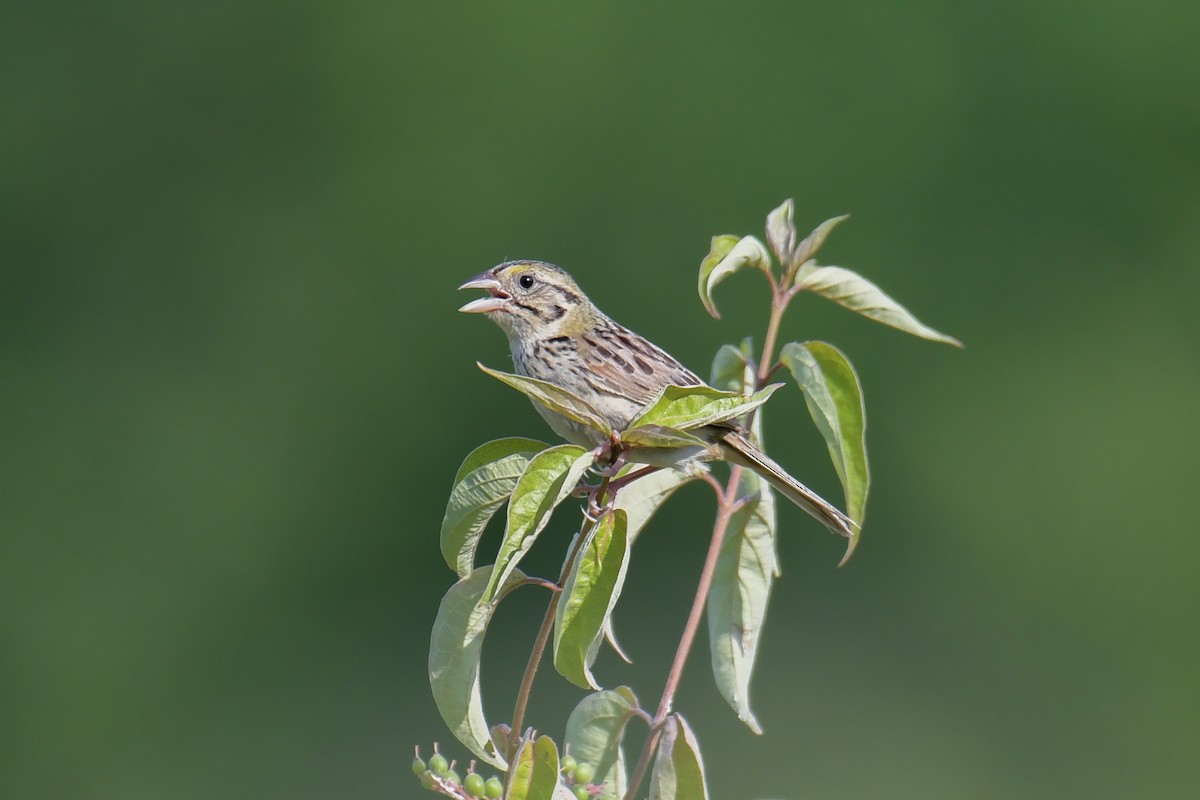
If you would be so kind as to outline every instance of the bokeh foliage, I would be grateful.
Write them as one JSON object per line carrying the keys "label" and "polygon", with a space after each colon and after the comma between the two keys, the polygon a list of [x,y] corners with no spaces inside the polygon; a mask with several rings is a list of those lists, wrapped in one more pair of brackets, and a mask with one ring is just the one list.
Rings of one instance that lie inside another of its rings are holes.
{"label": "bokeh foliage", "polygon": [[[423,675],[429,627],[449,574],[436,565],[442,504],[463,452],[498,435],[550,436],[523,399],[477,372],[474,360],[501,365],[502,336],[454,313],[459,282],[505,257],[542,257],[566,266],[605,310],[701,370],[718,344],[760,334],[761,294],[750,280],[723,283],[717,323],[693,299],[695,270],[715,230],[757,231],[763,208],[794,195],[799,228],[852,211],[823,252],[830,263],[852,265],[970,348],[960,355],[898,334],[823,302],[799,303],[785,325],[787,340],[829,339],[853,360],[871,408],[871,531],[848,568],[832,571],[840,545],[784,536],[774,609],[754,689],[762,739],[731,718],[697,656],[681,689],[715,797],[756,797],[780,786],[771,769],[793,772],[797,796],[932,797],[1182,796],[1199,784],[1198,537],[1188,508],[1199,432],[1196,315],[1200,114],[1196,3],[798,4],[552,4],[205,3],[11,4],[0,11],[0,130],[0,402],[6,422],[0,456],[0,678],[4,710],[0,795],[53,797],[384,797],[409,786],[407,745],[442,729]],[[653,604],[681,620],[702,554],[711,502],[697,486],[680,488],[671,524],[655,519],[638,540],[640,568],[680,581],[650,594],[633,574],[621,608]],[[803,423],[771,453],[829,497],[839,490],[823,441]],[[669,637],[618,609],[617,628],[638,669],[665,674]],[[531,715],[555,719],[575,690],[549,673]],[[492,624],[526,632],[537,602],[516,592]],[[498,692],[512,690],[524,661],[487,654]],[[602,657],[595,669],[615,686],[627,668]],[[781,507],[780,528],[812,523]]]}

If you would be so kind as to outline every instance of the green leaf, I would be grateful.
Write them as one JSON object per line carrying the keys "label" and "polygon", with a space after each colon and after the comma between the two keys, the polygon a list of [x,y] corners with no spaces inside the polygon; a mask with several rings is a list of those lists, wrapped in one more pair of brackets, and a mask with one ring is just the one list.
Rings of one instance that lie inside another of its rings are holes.
{"label": "green leaf", "polygon": [[480,537],[489,520],[502,503],[508,498],[531,457],[548,446],[544,443],[530,439],[515,437],[488,442],[470,453],[459,468],[442,523],[440,539],[442,552],[448,565],[463,578],[472,571],[475,551]]}
{"label": "green leaf", "polygon": [[[615,508],[622,510],[627,514],[627,538],[631,545],[640,532],[658,509],[680,486],[699,477],[702,467],[664,469],[645,476],[623,487],[617,492],[614,504]],[[622,476],[639,467],[633,466],[620,473]]]}
{"label": "green leaf", "polygon": [[816,255],[828,236],[837,225],[849,218],[849,215],[842,215],[826,220],[819,225],[795,248],[792,264],[797,265],[803,264]]}
{"label": "green leaf", "polygon": [[698,291],[705,308],[715,318],[721,318],[711,297],[712,289],[719,283],[743,267],[752,267],[769,274],[771,267],[770,256],[765,246],[754,235],[740,238],[729,235],[713,236],[710,252],[702,261],[699,273]]}
{"label": "green leaf", "polygon": [[518,751],[505,795],[505,800],[574,800],[573,794],[560,781],[560,762],[556,744],[547,736],[541,736],[535,741],[524,740]]}
{"label": "green leaf", "polygon": [[811,342],[787,344],[781,352],[781,360],[789,369],[804,395],[809,412],[827,444],[831,458],[844,489],[848,516],[857,523],[842,562],[847,560],[857,545],[864,519],[870,478],[865,439],[865,411],[860,383],[852,366],[841,351],[826,342]]}
{"label": "green leaf", "polygon": [[630,424],[631,428],[651,423],[683,430],[690,430],[736,418],[763,404],[783,384],[772,384],[751,395],[721,391],[708,386],[666,386]]}
{"label": "green leaf", "polygon": [[695,736],[681,714],[673,713],[665,722],[651,778],[650,797],[654,800],[707,800],[708,796],[702,761]]}
{"label": "green leaf", "polygon": [[702,440],[684,431],[660,425],[647,424],[622,432],[620,436],[622,443],[631,447],[660,448],[705,447],[706,443]]}
{"label": "green leaf", "polygon": [[793,220],[794,208],[793,200],[789,198],[781,205],[770,213],[767,218],[766,229],[766,235],[779,262],[785,269],[791,264],[796,244],[796,231]]}
{"label": "green leaf", "polygon": [[810,269],[806,267],[798,273],[796,285],[800,290],[810,290],[847,308],[874,320],[925,339],[949,344],[961,348],[961,342],[922,323],[907,310],[885,293],[875,284],[853,271],[836,266],[815,266]]}
{"label": "green leaf", "polygon": [[[491,566],[478,569],[452,586],[442,599],[432,632],[429,653],[429,677],[436,705],[451,731],[475,756],[500,769],[506,769],[504,758],[492,742],[483,712],[479,678],[480,656],[485,632],[496,605],[483,600],[483,592],[492,571]],[[525,578],[519,571],[513,571],[497,597],[497,601]]]}
{"label": "green leaf", "polygon": [[484,600],[491,600],[497,587],[501,585],[530,547],[549,519],[553,509],[573,491],[583,473],[594,462],[594,454],[575,445],[568,444],[549,448],[539,453],[530,460],[516,484],[509,502],[505,534],[498,553],[492,578],[484,593]]}
{"label": "green leaf", "polygon": [[636,696],[627,686],[588,695],[572,710],[567,722],[564,745],[578,762],[592,764],[595,768],[594,784],[605,784],[610,793],[620,797],[625,794],[627,777],[623,749],[621,745],[626,724],[634,715],[639,706]]}
{"label": "green leaf", "polygon": [[580,397],[560,387],[545,381],[495,370],[477,362],[477,366],[483,371],[523,393],[539,406],[563,416],[575,422],[599,431],[606,438],[612,433],[612,427],[600,412]]}
{"label": "green leaf", "polygon": [[590,670],[602,637],[605,620],[610,616],[620,594],[629,562],[629,552],[627,544],[627,516],[619,509],[603,515],[588,535],[559,596],[554,633],[554,663],[557,670],[570,681],[583,688],[599,689]]}
{"label": "green leaf", "polygon": [[745,394],[751,392],[756,382],[756,370],[751,352],[752,343],[748,336],[738,347],[728,344],[721,346],[715,354],[710,374],[709,385],[720,390]]}
{"label": "green leaf", "polygon": [[[627,514],[627,540],[630,546],[653,515],[680,486],[699,477],[705,467],[690,463],[687,467],[663,469],[640,478],[622,488],[616,495],[614,506]],[[627,663],[633,663],[617,641],[611,614],[605,619],[604,636],[618,656]],[[631,464],[618,474],[622,477],[641,466]]]}
{"label": "green leaf", "polygon": [[775,531],[776,519],[775,498],[769,486],[753,472],[746,470],[741,473],[737,495],[753,497],[731,517],[719,555],[707,601],[707,614],[713,674],[720,692],[741,719],[756,733],[761,734],[762,730],[750,707],[749,688],[774,576],[777,572]]}

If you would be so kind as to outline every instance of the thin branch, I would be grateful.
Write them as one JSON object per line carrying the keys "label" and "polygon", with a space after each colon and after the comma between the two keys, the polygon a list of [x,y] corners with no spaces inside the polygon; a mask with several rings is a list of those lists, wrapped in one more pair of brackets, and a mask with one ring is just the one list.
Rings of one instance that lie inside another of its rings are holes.
{"label": "thin branch", "polygon": [[[658,745],[663,725],[669,713],[702,616],[720,552],[730,520],[734,512],[742,507],[746,499],[735,496],[743,468],[733,464],[725,487],[707,472],[703,477],[713,487],[718,499],[718,515],[714,524],[713,534],[689,615],[649,733],[629,782],[624,800],[633,800],[649,766],[650,761]],[[772,287],[771,313],[758,366],[755,389],[761,389],[780,365],[774,361],[774,351],[783,314],[793,293],[782,287],[770,275]],[[751,425],[756,408],[748,414],[747,423]]]}
{"label": "thin branch", "polygon": [[[559,592],[555,592],[549,601],[522,679],[512,717],[507,757],[508,763],[513,764],[520,741],[522,727],[533,683],[548,642],[553,626],[557,610]],[[595,526],[597,521],[585,516],[585,521],[564,565],[558,582],[560,586],[565,584],[573,564],[585,540]],[[596,496],[602,496],[610,483],[606,477],[596,489]]]}
{"label": "thin branch", "polygon": [[[731,492],[719,491],[719,508],[707,556],[700,576],[690,612],[678,647],[649,733],[629,782],[625,800],[633,800],[661,736],[662,725],[669,714],[680,682],[685,664],[695,639],[704,610],[722,545],[735,503],[730,501]],[[731,468],[729,486],[736,487],[740,478],[741,467],[736,465]]]}

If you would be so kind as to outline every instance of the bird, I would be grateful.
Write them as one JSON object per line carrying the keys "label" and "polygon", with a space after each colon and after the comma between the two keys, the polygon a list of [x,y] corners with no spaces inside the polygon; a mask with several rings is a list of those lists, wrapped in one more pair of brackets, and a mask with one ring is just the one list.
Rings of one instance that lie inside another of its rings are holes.
{"label": "bird", "polygon": [[[602,313],[565,270],[549,262],[533,260],[507,260],[462,283],[459,290],[483,289],[488,295],[462,305],[460,312],[483,314],[506,333],[517,374],[553,384],[582,398],[603,415],[616,431],[624,430],[632,419],[667,386],[707,386],[702,379],[661,348]],[[753,471],[771,486],[833,532],[851,539],[856,522],[796,479],[752,442],[745,428],[730,420],[691,431],[707,443],[701,460],[722,459]],[[590,447],[599,444],[597,431],[535,403],[534,407],[555,433],[570,443]]]}

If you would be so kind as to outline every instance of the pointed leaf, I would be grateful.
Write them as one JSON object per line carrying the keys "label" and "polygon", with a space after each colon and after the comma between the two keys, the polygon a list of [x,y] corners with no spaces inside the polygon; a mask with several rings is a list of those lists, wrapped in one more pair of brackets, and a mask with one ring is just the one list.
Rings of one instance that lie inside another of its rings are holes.
{"label": "pointed leaf", "polygon": [[796,248],[793,255],[793,264],[802,264],[815,256],[828,236],[837,225],[849,218],[849,215],[842,215],[827,220],[818,225]]}
{"label": "pointed leaf", "polygon": [[571,713],[567,722],[564,746],[577,761],[595,766],[594,784],[603,784],[611,794],[621,797],[626,793],[626,770],[623,750],[621,744],[627,722],[633,717],[638,705],[637,698],[629,688],[622,686],[612,690],[601,691],[584,697]]}
{"label": "pointed leaf", "polygon": [[695,436],[684,431],[660,425],[645,424],[621,433],[620,438],[623,444],[636,448],[661,448],[706,447],[705,442]]}
{"label": "pointed leaf", "polygon": [[488,601],[531,546],[548,521],[554,508],[573,491],[583,473],[594,462],[594,454],[575,445],[562,445],[546,449],[532,458],[519,478],[509,501],[506,530],[498,553],[492,578],[484,594],[484,599]]}
{"label": "pointed leaf", "polygon": [[601,432],[606,437],[611,434],[612,428],[602,414],[583,399],[560,387],[545,381],[495,370],[477,362],[477,366],[483,371],[523,393],[539,406],[566,417],[571,420]]}
{"label": "pointed leaf", "polygon": [[809,412],[826,442],[836,471],[843,485],[848,516],[857,523],[842,562],[846,561],[857,545],[864,519],[870,478],[865,439],[865,411],[860,383],[852,365],[838,349],[824,342],[812,341],[787,344],[781,352],[781,361],[788,367],[804,395]]}
{"label": "pointed leaf", "polygon": [[836,266],[817,266],[810,269],[803,269],[798,273],[796,286],[802,290],[810,290],[866,317],[922,338],[962,347],[961,342],[922,323],[907,310],[885,293],[875,284],[853,271]]}
{"label": "pointed leaf", "polygon": [[544,443],[530,439],[515,437],[488,442],[470,453],[459,468],[442,523],[440,541],[443,555],[448,565],[463,578],[472,571],[475,551],[480,537],[489,520],[502,503],[508,498],[531,457],[548,446]]}
{"label": "pointed leaf", "polygon": [[741,719],[756,733],[761,734],[762,730],[750,707],[749,688],[774,576],[778,572],[775,545],[775,500],[769,486],[754,473],[747,470],[741,473],[737,496],[753,496],[751,500],[731,517],[718,559],[707,601],[707,613],[713,673],[719,690]]}
{"label": "pointed leaf", "polygon": [[[429,653],[429,677],[436,705],[451,731],[475,756],[500,769],[506,769],[504,758],[495,748],[483,713],[479,677],[480,656],[485,632],[494,610],[494,603],[486,602],[481,598],[491,572],[490,566],[476,570],[451,587],[442,599],[432,632]],[[518,571],[514,571],[498,595],[497,600],[517,585],[525,577]]]}
{"label": "pointed leaf", "polygon": [[630,424],[631,428],[651,423],[683,430],[690,430],[736,418],[763,404],[783,384],[772,384],[751,395],[721,391],[708,386],[666,386]]}
{"label": "pointed leaf", "polygon": [[681,714],[674,713],[666,721],[660,742],[653,770],[649,797],[653,800],[707,800],[708,795],[702,760],[696,738]]}
{"label": "pointed leaf", "polygon": [[728,235],[713,237],[710,252],[703,260],[699,272],[698,292],[705,308],[715,318],[720,318],[710,293],[716,285],[743,267],[752,267],[769,274],[771,267],[770,256],[765,246],[754,235],[740,238]]}
{"label": "pointed leaf", "polygon": [[590,670],[607,620],[620,595],[629,561],[626,513],[618,509],[603,515],[588,536],[559,595],[554,634],[554,663],[557,670],[570,681],[584,688],[599,689]]}
{"label": "pointed leaf", "polygon": [[791,264],[796,245],[796,231],[793,220],[794,208],[793,200],[789,198],[781,205],[770,213],[767,218],[766,229],[767,238],[779,262],[785,269]]}

